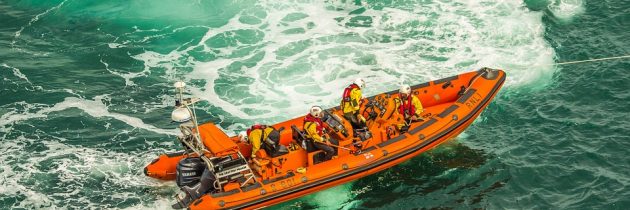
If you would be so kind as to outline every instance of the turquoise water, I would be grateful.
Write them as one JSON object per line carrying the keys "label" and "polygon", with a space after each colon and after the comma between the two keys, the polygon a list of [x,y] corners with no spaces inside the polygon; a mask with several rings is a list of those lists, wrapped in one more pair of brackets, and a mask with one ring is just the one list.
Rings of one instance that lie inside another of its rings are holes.
{"label": "turquoise water", "polygon": [[159,154],[180,149],[174,138],[177,133],[169,119],[173,98],[172,82],[180,80],[188,82],[192,94],[206,100],[198,112],[203,120],[217,123],[230,135],[255,122],[268,123],[281,121],[303,114],[310,105],[335,106],[344,86],[359,75],[368,82],[367,95],[394,89],[402,82],[417,83],[440,78],[486,66],[505,69],[509,77],[502,91],[473,125],[453,141],[390,169],[340,186],[275,206],[270,209],[346,209],[477,208],[500,209],[630,209],[630,203],[630,119],[630,59],[556,66],[560,62],[630,54],[630,2],[621,0],[599,1],[567,0],[401,1],[155,1],[2,0],[0,4],[0,135],[0,209],[78,208],[161,209],[169,207],[177,190],[173,183],[149,179],[142,174],[142,168]]}

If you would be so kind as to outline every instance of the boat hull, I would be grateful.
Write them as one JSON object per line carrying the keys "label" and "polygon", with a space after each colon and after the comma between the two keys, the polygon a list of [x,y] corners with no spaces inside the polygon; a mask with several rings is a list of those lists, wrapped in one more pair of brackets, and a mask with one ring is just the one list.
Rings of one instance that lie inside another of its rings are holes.
{"label": "boat hull", "polygon": [[[386,169],[405,161],[435,147],[460,134],[476,119],[496,95],[504,83],[506,75],[502,70],[483,69],[478,71],[466,73],[451,77],[416,85],[412,88],[425,106],[425,112],[433,113],[423,122],[412,124],[407,132],[392,138],[384,138],[382,125],[386,126],[397,119],[390,117],[396,112],[393,103],[388,103],[387,111],[381,112],[382,121],[378,126],[373,123],[369,129],[373,132],[375,141],[367,144],[361,153],[349,154],[343,154],[341,149],[339,158],[331,160],[318,164],[305,163],[301,162],[296,165],[305,165],[307,172],[303,173],[298,173],[291,169],[284,168],[279,171],[278,175],[259,180],[256,184],[218,193],[205,194],[190,204],[189,209],[255,209],[265,207],[290,200],[364,177]],[[369,98],[379,100],[390,100],[397,95],[395,91],[385,93]],[[303,123],[300,117],[274,125],[279,128]],[[305,158],[309,157],[304,151],[297,151],[289,154],[291,159]],[[291,143],[291,134],[281,134],[283,143]],[[339,109],[331,108],[334,112],[339,113]]]}

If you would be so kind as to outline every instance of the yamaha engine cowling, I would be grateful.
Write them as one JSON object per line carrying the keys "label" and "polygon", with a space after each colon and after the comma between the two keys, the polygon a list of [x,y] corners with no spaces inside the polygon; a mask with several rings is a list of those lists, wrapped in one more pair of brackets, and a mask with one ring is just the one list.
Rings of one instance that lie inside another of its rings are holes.
{"label": "yamaha engine cowling", "polygon": [[206,167],[203,161],[199,158],[185,158],[181,160],[178,164],[176,168],[176,182],[178,187],[192,186],[198,183],[203,172]]}

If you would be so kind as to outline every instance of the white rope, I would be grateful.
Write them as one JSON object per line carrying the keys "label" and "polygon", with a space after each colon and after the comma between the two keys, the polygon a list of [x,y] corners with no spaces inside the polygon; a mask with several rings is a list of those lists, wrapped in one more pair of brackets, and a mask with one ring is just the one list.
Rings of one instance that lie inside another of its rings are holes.
{"label": "white rope", "polygon": [[624,56],[608,57],[606,58],[592,59],[576,61],[563,62],[554,64],[549,64],[552,65],[561,65],[572,64],[579,63],[592,62],[608,60],[619,59],[626,58],[630,58],[630,55],[626,55]]}

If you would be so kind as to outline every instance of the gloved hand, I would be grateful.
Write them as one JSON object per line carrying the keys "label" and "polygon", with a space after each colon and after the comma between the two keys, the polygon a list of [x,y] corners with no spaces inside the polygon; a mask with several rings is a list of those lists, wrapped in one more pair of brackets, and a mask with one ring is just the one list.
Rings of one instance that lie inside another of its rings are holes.
{"label": "gloved hand", "polygon": [[364,115],[358,115],[359,120],[363,122],[366,122],[366,119],[362,116]]}

